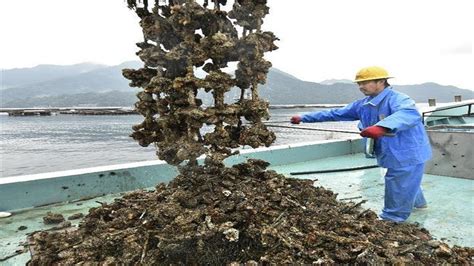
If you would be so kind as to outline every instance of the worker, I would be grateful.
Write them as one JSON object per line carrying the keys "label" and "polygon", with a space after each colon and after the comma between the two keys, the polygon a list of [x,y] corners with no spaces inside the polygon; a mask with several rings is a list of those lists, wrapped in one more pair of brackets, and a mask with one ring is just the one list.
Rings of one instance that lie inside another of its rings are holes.
{"label": "worker", "polygon": [[431,157],[431,148],[420,113],[416,109],[415,102],[408,96],[393,89],[388,82],[390,77],[387,71],[380,67],[374,66],[361,69],[356,75],[355,80],[360,90],[366,97],[351,103],[345,107],[293,116],[290,121],[294,124],[333,121],[359,121],[360,136],[375,139],[374,150],[378,165],[387,169],[385,176],[385,186],[384,207],[379,217],[384,220],[403,222],[409,217],[414,208],[426,208],[427,204],[421,188],[421,183],[425,164]]}

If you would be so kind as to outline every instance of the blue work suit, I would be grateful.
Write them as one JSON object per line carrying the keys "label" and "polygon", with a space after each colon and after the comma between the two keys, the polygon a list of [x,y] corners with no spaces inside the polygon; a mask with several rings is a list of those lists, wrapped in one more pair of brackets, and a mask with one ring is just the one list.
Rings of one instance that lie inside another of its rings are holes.
{"label": "blue work suit", "polygon": [[361,130],[374,125],[381,126],[388,129],[396,135],[392,137],[384,136],[375,141],[374,150],[377,159],[378,165],[388,169],[385,178],[385,194],[384,207],[380,216],[382,219],[401,222],[406,220],[414,207],[422,207],[427,204],[420,186],[423,174],[425,162],[431,158],[431,147],[420,114],[416,108],[415,103],[410,97],[394,90],[389,86],[375,96],[369,96],[351,103],[344,107],[340,108],[305,114],[301,116],[301,121],[306,123],[330,121],[352,121],[359,120],[359,129]]}

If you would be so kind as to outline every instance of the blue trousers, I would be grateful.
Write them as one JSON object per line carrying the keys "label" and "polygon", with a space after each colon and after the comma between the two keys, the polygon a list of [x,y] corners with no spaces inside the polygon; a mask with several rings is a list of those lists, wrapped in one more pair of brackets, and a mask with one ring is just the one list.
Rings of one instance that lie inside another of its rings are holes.
{"label": "blue trousers", "polygon": [[394,168],[388,168],[385,177],[385,188],[384,207],[380,216],[382,219],[397,222],[403,222],[409,217],[412,211],[413,207],[423,207],[427,204],[420,186],[424,170],[424,163],[416,165],[393,169]]}

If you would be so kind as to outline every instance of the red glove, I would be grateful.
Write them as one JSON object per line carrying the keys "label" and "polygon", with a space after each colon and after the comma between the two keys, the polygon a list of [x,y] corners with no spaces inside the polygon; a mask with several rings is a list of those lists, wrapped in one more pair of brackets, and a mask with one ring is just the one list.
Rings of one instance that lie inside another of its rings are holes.
{"label": "red glove", "polygon": [[301,117],[297,115],[293,116],[292,116],[290,120],[291,123],[294,124],[299,124],[301,121]]}
{"label": "red glove", "polygon": [[383,136],[387,133],[388,130],[386,128],[379,126],[370,126],[361,131],[360,135],[363,137],[366,137],[375,139],[379,138]]}

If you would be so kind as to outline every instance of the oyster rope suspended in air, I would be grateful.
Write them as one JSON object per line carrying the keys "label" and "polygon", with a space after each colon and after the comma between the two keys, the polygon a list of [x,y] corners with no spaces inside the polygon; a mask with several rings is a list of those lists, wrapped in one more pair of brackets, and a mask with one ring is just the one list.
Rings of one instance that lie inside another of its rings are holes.
{"label": "oyster rope suspended in air", "polygon": [[[136,45],[141,49],[136,53],[144,63],[144,67],[139,69],[123,69],[123,75],[132,81],[129,85],[143,89],[137,94],[138,101],[135,105],[136,110],[144,116],[144,122],[134,126],[132,136],[141,146],[156,145],[158,158],[174,165],[186,161],[195,166],[197,157],[206,153],[206,164],[215,165],[222,165],[223,159],[237,152],[231,150],[244,145],[254,148],[271,145],[275,139],[275,134],[267,129],[262,120],[269,120],[268,103],[258,97],[258,85],[266,83],[266,76],[272,64],[263,58],[264,53],[272,51],[278,48],[274,43],[277,39],[273,33],[260,30],[264,16],[270,11],[265,1],[236,1],[228,13],[222,7],[228,1],[213,1],[213,8],[206,0],[202,6],[195,1],[169,1],[168,5],[156,1],[151,10],[147,0],[141,4],[134,1],[128,1],[129,7],[135,10],[141,20],[140,24],[143,30],[144,41]],[[235,86],[241,89],[240,99],[232,103],[225,103],[225,95]],[[197,97],[199,91],[213,94],[213,106],[203,106],[202,100]],[[223,71],[230,63],[237,63],[235,77]],[[207,73],[204,78],[198,78],[195,74],[199,68]],[[204,132],[204,126],[212,128],[211,132]],[[251,98],[243,97],[248,90]]]}

